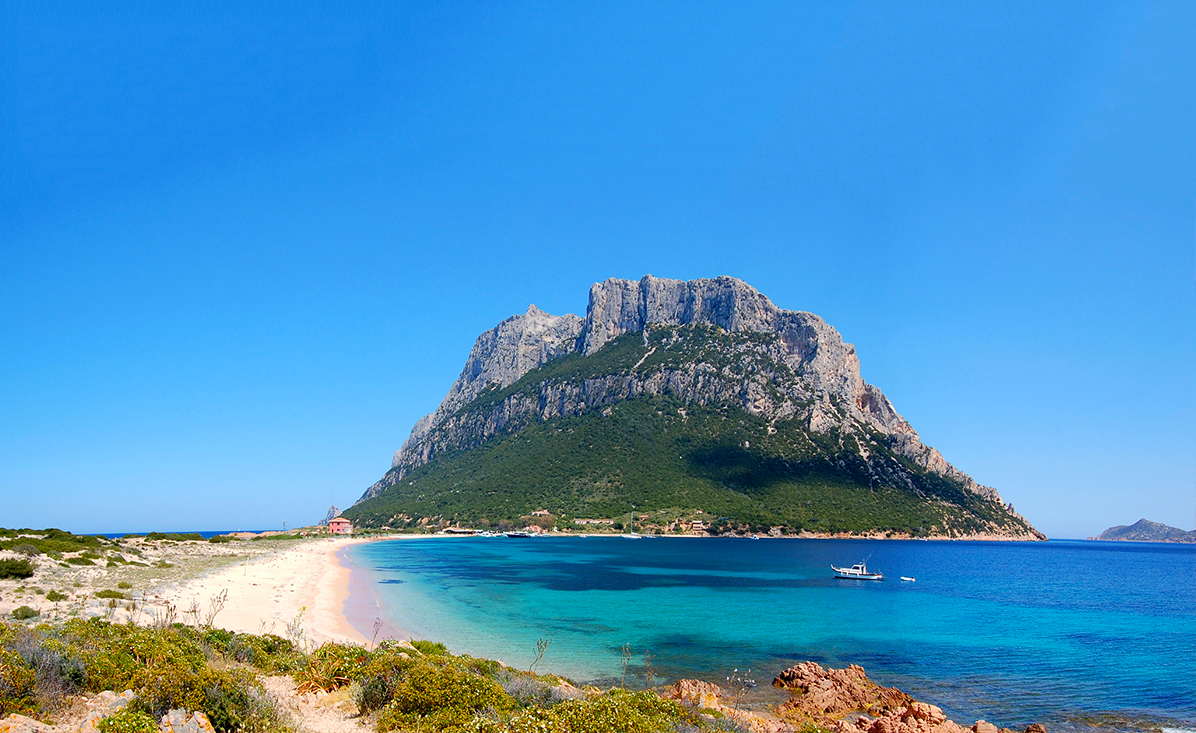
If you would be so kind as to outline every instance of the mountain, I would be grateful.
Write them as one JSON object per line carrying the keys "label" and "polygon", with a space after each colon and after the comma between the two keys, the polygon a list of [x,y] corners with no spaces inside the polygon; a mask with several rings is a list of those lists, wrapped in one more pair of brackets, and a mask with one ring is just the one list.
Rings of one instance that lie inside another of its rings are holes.
{"label": "mountain", "polygon": [[1146,542],[1167,542],[1190,543],[1196,542],[1196,530],[1187,531],[1159,523],[1149,521],[1144,518],[1132,525],[1111,527],[1092,539],[1097,540]]}
{"label": "mountain", "polygon": [[324,519],[319,522],[317,526],[328,526],[330,521],[340,515],[340,510],[335,505],[331,505]]}
{"label": "mountain", "polygon": [[684,281],[645,277],[638,281],[611,279],[591,286],[586,316],[553,316],[533,306],[479,336],[461,373],[436,411],[418,421],[393,459],[391,468],[345,515],[361,526],[408,526],[462,522],[487,526],[518,521],[536,510],[550,512],[554,521],[638,516],[641,523],[663,526],[699,518],[719,530],[780,528],[783,532],[893,533],[920,536],[1043,538],[995,492],[949,464],[937,450],[926,445],[880,390],[861,379],[855,348],[815,314],[781,309],[748,284],[730,277]]}

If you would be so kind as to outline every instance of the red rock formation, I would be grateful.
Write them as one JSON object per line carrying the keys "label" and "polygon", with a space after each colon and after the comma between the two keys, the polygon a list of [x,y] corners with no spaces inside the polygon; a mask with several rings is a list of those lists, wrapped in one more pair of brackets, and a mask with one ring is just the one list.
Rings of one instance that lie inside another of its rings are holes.
{"label": "red rock formation", "polygon": [[[800,726],[809,723],[833,728],[841,733],[1012,733],[1008,729],[1000,728],[981,719],[968,729],[948,719],[939,707],[916,701],[907,694],[895,688],[881,687],[868,679],[862,667],[852,665],[844,669],[825,669],[813,662],[805,662],[781,672],[774,680],[774,686],[789,689],[795,697],[778,707],[777,713],[782,719]],[[1046,733],[1045,726],[1034,724],[1026,728],[1025,733]]]}
{"label": "red rock formation", "polygon": [[863,668],[855,664],[843,669],[825,669],[813,662],[804,662],[779,674],[773,681],[774,686],[788,689],[796,695],[777,710],[784,719],[800,723],[807,722],[825,723],[838,720],[851,713],[862,712],[881,716],[913,701],[911,697],[897,689],[881,687],[868,679]]}
{"label": "red rock formation", "polygon": [[794,733],[795,728],[785,723],[725,705],[722,700],[724,692],[718,685],[697,680],[684,679],[671,686],[665,698],[673,699],[715,712],[756,733]]}

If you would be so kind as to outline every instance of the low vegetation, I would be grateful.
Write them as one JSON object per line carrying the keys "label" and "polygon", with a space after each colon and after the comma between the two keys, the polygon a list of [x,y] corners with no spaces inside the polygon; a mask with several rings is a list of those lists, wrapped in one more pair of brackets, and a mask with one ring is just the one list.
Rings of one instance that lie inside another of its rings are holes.
{"label": "low vegetation", "polygon": [[34,568],[30,561],[26,559],[10,559],[0,559],[0,579],[25,579],[31,577],[34,573]]}
{"label": "low vegetation", "polygon": [[385,640],[374,648],[329,643],[309,652],[275,635],[254,635],[180,624],[146,627],[89,619],[32,628],[0,622],[0,717],[14,712],[50,721],[67,709],[75,696],[107,690],[136,692],[131,704],[100,723],[99,731],[155,731],[154,722],[171,709],[205,712],[217,731],[289,731],[295,726],[265,692],[260,679],[265,675],[292,674],[301,692],[346,690],[364,722],[381,731],[440,731],[456,733],[672,733],[679,731],[730,730],[726,722],[649,691],[579,689],[562,678],[516,670],[494,661],[451,654],[443,645],[430,642],[403,643]]}

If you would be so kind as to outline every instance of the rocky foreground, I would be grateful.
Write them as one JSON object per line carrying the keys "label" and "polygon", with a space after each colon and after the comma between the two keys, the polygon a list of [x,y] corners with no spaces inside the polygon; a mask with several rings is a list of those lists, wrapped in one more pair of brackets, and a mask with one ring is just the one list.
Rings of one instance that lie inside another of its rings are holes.
{"label": "rocky foreground", "polygon": [[[755,733],[793,733],[814,728],[842,733],[1014,733],[983,720],[966,727],[946,718],[940,707],[915,700],[901,690],[883,687],[871,681],[862,667],[854,664],[844,669],[826,669],[813,662],[805,662],[779,673],[773,682],[773,686],[790,691],[791,698],[767,715],[739,709],[735,695],[712,683],[695,680],[681,680],[668,690],[669,697],[716,713]],[[1045,727],[1038,723],[1026,727],[1024,733],[1045,733]]]}
{"label": "rocky foreground", "polygon": [[[790,699],[769,712],[751,711],[739,707],[744,690],[724,689],[713,683],[686,678],[656,692],[692,712],[693,719],[714,730],[736,730],[754,733],[797,733],[810,730],[826,733],[1015,733],[980,719],[968,727],[947,719],[940,707],[917,701],[899,689],[880,686],[869,679],[861,666],[853,665],[843,669],[827,669],[813,662],[805,662],[779,673],[772,684],[790,692]],[[287,713],[287,730],[316,733],[347,733],[375,728],[376,720],[358,710],[346,688],[337,691],[305,690],[289,675],[265,678],[265,688],[276,706]],[[20,715],[11,715],[0,721],[0,733],[102,733],[106,730],[125,730],[101,724],[105,719],[120,715],[134,698],[133,690],[118,694],[108,691],[75,699],[70,710],[53,725]],[[216,729],[203,711],[171,710],[158,722],[158,733],[213,733]],[[577,688],[562,680],[552,692],[561,700],[602,696],[595,688]],[[1045,726],[1036,723],[1025,728],[1023,733],[1046,733]],[[624,729],[612,723],[611,733],[620,733]]]}

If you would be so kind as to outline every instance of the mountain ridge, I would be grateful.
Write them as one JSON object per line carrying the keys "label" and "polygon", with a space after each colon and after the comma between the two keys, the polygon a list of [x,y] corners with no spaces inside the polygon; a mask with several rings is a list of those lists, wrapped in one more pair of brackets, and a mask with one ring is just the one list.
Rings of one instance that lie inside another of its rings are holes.
{"label": "mountain ridge", "polygon": [[[631,399],[666,398],[700,406],[725,405],[767,422],[767,435],[795,420],[807,436],[838,435],[841,449],[861,455],[867,463],[875,450],[892,455],[875,459],[891,479],[917,492],[912,472],[928,472],[954,483],[983,500],[1001,505],[1000,495],[949,464],[936,449],[922,444],[916,432],[879,389],[861,379],[855,348],[816,314],[781,309],[745,282],[729,277],[683,281],[646,276],[636,281],[612,279],[591,286],[586,317],[549,315],[534,306],[479,336],[459,377],[435,412],[421,419],[394,457],[390,471],[364,493],[358,504],[373,499],[440,455],[476,448],[497,437],[546,421],[575,417]],[[1024,533],[1037,533],[1009,506],[1002,506]],[[909,461],[909,469],[894,469],[895,461]]]}
{"label": "mountain ridge", "polygon": [[1111,527],[1095,537],[1088,539],[1107,541],[1166,542],[1187,543],[1196,543],[1196,530],[1187,531],[1143,518],[1131,525],[1120,525]]}

